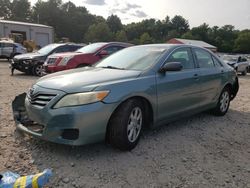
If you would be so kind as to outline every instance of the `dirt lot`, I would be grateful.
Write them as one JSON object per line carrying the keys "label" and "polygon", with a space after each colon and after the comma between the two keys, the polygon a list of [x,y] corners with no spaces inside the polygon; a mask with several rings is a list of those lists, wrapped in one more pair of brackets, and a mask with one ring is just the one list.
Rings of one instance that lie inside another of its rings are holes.
{"label": "dirt lot", "polygon": [[229,111],[225,117],[215,117],[206,113],[199,114],[195,116],[172,123],[157,130],[144,132],[143,136],[137,148],[130,152],[122,152],[113,149],[109,146],[102,143],[89,146],[77,147],[72,147],[54,144],[38,140],[28,137],[18,137],[14,134],[15,128],[14,122],[12,118],[11,102],[16,95],[26,91],[38,77],[28,76],[18,72],[11,77],[7,62],[0,61],[0,141],[0,171],[12,170],[21,174],[32,174],[43,170],[46,168],[52,168],[54,175],[49,184],[50,187],[146,187],[188,187],[192,188],[201,187],[250,187],[250,74],[244,77],[240,77],[240,90],[237,97],[232,103]]}

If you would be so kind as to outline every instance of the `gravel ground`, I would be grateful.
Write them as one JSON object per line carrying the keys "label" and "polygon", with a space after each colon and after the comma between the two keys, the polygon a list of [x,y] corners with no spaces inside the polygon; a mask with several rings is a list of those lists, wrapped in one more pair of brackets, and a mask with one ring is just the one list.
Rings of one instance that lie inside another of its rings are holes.
{"label": "gravel ground", "polygon": [[144,132],[141,140],[136,148],[130,152],[123,152],[113,149],[109,146],[103,143],[79,147],[72,147],[50,143],[34,139],[28,136],[18,136],[15,132],[15,125],[12,117],[11,102],[16,95],[26,91],[38,77],[28,76],[16,71],[15,76],[10,76],[10,71],[7,62],[0,61],[0,138],[1,142],[0,147],[0,172],[10,170],[24,175],[31,174],[44,170],[46,168],[52,168],[54,175],[50,182],[49,187],[140,187],[188,187],[192,188],[205,187],[209,187],[213,188],[218,187],[250,187],[250,90],[250,74],[244,77],[240,76],[240,89],[236,98],[231,104],[229,112],[223,117],[215,117],[207,113],[203,113],[171,123],[156,130]]}

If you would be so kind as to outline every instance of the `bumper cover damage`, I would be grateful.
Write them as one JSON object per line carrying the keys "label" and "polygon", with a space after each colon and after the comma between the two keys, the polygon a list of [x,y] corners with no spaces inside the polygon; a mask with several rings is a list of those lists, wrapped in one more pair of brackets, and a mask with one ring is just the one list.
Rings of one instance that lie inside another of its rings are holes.
{"label": "bumper cover damage", "polygon": [[70,107],[66,108],[58,109],[50,109],[50,107],[45,107],[41,110],[34,107],[27,101],[26,92],[17,96],[12,103],[13,114],[16,125],[17,130],[21,132],[32,136],[36,138],[56,143],[70,145],[84,145],[99,142],[105,140],[106,132],[106,128],[109,119],[116,105],[114,104],[95,103],[83,106]]}
{"label": "bumper cover damage", "polygon": [[42,136],[42,132],[44,127],[43,125],[40,125],[30,119],[29,118],[25,107],[25,103],[26,93],[23,93],[15,97],[14,101],[12,103],[12,107],[14,120],[18,130],[21,130],[29,134],[31,134],[35,136],[40,137]]}

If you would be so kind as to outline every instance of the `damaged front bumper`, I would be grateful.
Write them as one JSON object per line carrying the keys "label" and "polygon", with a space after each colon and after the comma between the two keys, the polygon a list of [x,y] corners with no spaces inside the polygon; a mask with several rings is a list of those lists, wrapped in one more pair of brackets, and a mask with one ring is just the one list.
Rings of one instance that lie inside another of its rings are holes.
{"label": "damaged front bumper", "polygon": [[106,132],[107,125],[116,104],[105,104],[101,102],[81,106],[69,107],[58,109],[52,109],[49,105],[41,109],[34,107],[28,100],[25,92],[15,98],[12,104],[13,113],[15,122],[18,130],[25,133],[37,138],[44,140],[62,144],[73,145],[82,145],[99,142],[105,140]]}
{"label": "damaged front bumper", "polygon": [[42,138],[42,131],[44,127],[45,126],[40,125],[37,123],[36,123],[30,119],[29,118],[25,107],[25,103],[26,93],[23,93],[15,97],[14,101],[12,103],[12,107],[14,119],[16,125],[18,130],[20,130],[26,133],[34,136],[40,138]]}

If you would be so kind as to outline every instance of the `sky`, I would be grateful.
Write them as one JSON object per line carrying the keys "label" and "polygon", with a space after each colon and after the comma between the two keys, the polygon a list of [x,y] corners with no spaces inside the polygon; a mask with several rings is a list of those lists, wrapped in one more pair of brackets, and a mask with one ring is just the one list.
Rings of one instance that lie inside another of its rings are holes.
{"label": "sky", "polygon": [[[250,0],[138,0],[134,1],[124,0],[70,0],[78,6],[85,6],[91,14],[99,15],[106,18],[112,14],[115,14],[119,16],[123,24],[134,22],[138,22],[144,19],[154,18],[156,19],[163,20],[167,15],[171,18],[176,15],[180,15],[189,21],[190,27],[195,27],[205,23],[209,24],[211,26],[222,26],[228,24],[234,25],[236,28],[241,30],[246,29],[250,29]],[[31,0],[32,6],[37,0]],[[63,0],[63,2],[67,2],[69,0]]]}

